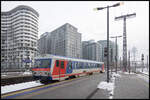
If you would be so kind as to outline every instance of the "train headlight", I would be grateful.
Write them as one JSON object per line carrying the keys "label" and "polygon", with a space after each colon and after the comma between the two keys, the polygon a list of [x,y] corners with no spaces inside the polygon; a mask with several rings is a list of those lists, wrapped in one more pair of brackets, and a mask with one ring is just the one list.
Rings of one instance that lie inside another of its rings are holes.
{"label": "train headlight", "polygon": [[36,73],[37,72],[33,72],[34,76]]}

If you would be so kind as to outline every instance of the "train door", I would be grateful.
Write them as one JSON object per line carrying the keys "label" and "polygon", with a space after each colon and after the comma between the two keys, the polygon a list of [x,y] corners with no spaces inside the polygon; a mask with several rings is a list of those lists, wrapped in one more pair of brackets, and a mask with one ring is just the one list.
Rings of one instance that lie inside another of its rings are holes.
{"label": "train door", "polygon": [[52,75],[53,75],[53,79],[59,79],[60,81],[60,78],[65,76],[65,70],[66,70],[65,66],[66,62],[63,60],[57,60],[56,59],[55,64]]}
{"label": "train door", "polygon": [[52,75],[53,79],[59,79],[60,78],[59,75],[60,62],[59,60],[56,60],[54,66],[53,72]]}
{"label": "train door", "polygon": [[66,69],[65,64],[66,66],[66,61],[64,60],[60,60],[59,75],[61,77],[65,77]]}

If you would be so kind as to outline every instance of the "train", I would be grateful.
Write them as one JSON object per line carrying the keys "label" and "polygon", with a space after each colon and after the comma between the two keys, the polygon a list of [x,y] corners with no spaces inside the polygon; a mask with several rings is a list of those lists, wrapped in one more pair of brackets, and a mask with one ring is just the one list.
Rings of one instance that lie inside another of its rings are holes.
{"label": "train", "polygon": [[30,70],[32,71],[33,78],[41,81],[42,80],[62,80],[74,77],[78,77],[86,75],[90,75],[97,72],[100,73],[106,72],[104,70],[104,62],[101,62],[90,60],[81,59],[68,57],[60,56],[49,54],[45,54],[35,57],[34,63],[34,67]]}

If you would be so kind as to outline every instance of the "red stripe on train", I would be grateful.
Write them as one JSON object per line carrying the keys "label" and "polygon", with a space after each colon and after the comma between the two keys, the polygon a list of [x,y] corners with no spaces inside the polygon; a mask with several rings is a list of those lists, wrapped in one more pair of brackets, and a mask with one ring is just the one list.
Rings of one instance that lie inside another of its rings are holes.
{"label": "red stripe on train", "polygon": [[52,78],[56,78],[68,76],[77,75],[85,74],[93,72],[99,72],[101,70],[96,70],[94,71],[86,72],[78,73],[68,74],[57,76],[53,76],[52,74]]}

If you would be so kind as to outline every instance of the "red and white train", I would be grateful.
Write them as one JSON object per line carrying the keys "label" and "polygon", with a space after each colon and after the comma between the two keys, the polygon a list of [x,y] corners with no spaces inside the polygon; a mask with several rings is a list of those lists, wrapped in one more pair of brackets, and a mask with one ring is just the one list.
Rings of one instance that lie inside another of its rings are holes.
{"label": "red and white train", "polygon": [[104,62],[100,62],[89,60],[73,58],[59,56],[47,54],[39,56],[38,55],[35,59],[35,64],[33,68],[32,69],[33,77],[38,79],[41,80],[62,80],[71,77],[75,77],[87,74],[91,74],[95,72],[104,72]]}

